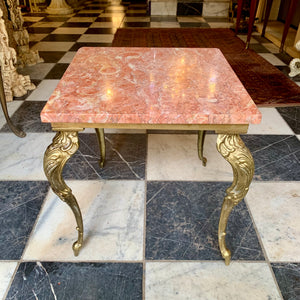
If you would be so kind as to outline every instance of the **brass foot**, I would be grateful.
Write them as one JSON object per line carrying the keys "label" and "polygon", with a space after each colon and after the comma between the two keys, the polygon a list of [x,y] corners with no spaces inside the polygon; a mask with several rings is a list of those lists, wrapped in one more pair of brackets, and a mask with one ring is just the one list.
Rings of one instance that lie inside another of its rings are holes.
{"label": "brass foot", "polygon": [[77,150],[79,146],[78,135],[76,131],[71,131],[67,132],[63,131],[59,131],[53,139],[52,143],[47,149],[44,156],[44,171],[54,193],[63,201],[67,203],[72,210],[76,220],[77,226],[76,228],[78,232],[78,239],[73,245],[74,256],[77,256],[82,245],[83,239],[83,224],[81,212],[78,204],[74,195],[73,195],[71,190],[66,184],[62,177],[62,171],[64,166],[69,159]]}
{"label": "brass foot", "polygon": [[254,174],[254,162],[251,154],[247,147],[246,147],[238,134],[219,134],[217,141],[217,148],[220,153],[232,166],[234,176],[232,185],[226,190],[226,195],[222,207],[220,216],[218,233],[219,245],[222,256],[225,260],[225,264],[229,265],[231,257],[230,250],[226,246],[226,229],[229,216],[234,206],[235,206],[244,198],[247,193]]}
{"label": "brass foot", "polygon": [[106,152],[105,142],[104,129],[95,128],[96,133],[99,146],[100,150],[101,157],[99,161],[100,168],[102,168],[104,167]]}
{"label": "brass foot", "polygon": [[202,161],[202,165],[205,166],[206,166],[207,160],[203,155],[204,142],[206,133],[206,131],[198,131],[198,156],[201,161]]}

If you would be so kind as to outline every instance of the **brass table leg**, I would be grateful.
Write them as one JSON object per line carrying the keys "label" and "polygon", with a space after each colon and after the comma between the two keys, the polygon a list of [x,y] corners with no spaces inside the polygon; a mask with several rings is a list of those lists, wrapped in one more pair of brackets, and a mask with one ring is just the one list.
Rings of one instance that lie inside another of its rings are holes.
{"label": "brass table leg", "polygon": [[205,140],[206,131],[198,131],[198,156],[201,161],[202,161],[202,165],[205,166],[206,166],[207,160],[203,155],[204,140]]}
{"label": "brass table leg", "polygon": [[76,131],[59,131],[55,136],[51,145],[49,145],[45,153],[44,158],[44,170],[48,180],[54,192],[60,199],[68,204],[72,210],[76,220],[77,226],[76,228],[78,232],[78,239],[73,245],[74,256],[77,256],[82,245],[83,239],[83,224],[81,212],[78,204],[70,188],[66,184],[62,177],[62,171],[64,166],[70,157],[76,152],[79,147],[78,134]]}
{"label": "brass table leg", "polygon": [[96,133],[100,150],[101,157],[99,162],[100,168],[102,168],[104,167],[106,151],[105,142],[104,129],[95,128]]}
{"label": "brass table leg", "polygon": [[238,134],[219,134],[217,140],[217,148],[221,155],[231,164],[233,171],[233,183],[226,191],[226,195],[222,207],[219,223],[218,233],[219,245],[222,256],[225,260],[225,264],[229,265],[231,257],[231,252],[226,246],[226,240],[225,242],[227,224],[229,216],[234,206],[235,206],[244,198],[247,193],[254,174],[254,162],[251,154],[247,147],[246,147]]}

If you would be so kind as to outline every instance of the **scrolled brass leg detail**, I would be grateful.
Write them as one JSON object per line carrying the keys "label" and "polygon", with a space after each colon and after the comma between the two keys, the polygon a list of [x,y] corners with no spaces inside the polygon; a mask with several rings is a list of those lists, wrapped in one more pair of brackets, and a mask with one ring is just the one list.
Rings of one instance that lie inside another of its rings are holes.
{"label": "scrolled brass leg detail", "polygon": [[231,164],[233,171],[233,183],[226,191],[226,195],[222,207],[220,218],[218,231],[219,245],[222,256],[225,260],[225,264],[229,265],[231,257],[231,252],[226,246],[226,229],[229,216],[234,206],[235,206],[244,198],[247,193],[254,174],[254,162],[251,154],[248,148],[246,147],[238,134],[219,134],[217,140],[217,148],[221,155]]}
{"label": "scrolled brass leg detail", "polygon": [[207,160],[203,155],[204,140],[205,140],[206,131],[198,131],[198,156],[201,161],[202,161],[202,165],[205,166],[206,166]]}
{"label": "scrolled brass leg detail", "polygon": [[100,150],[101,157],[99,162],[100,168],[102,168],[104,167],[106,152],[105,142],[104,129],[96,128],[95,129],[96,133]]}
{"label": "scrolled brass leg detail", "polygon": [[74,256],[77,256],[82,245],[83,239],[83,224],[81,212],[78,204],[74,195],[73,195],[71,190],[66,184],[62,177],[62,171],[64,166],[71,156],[76,152],[79,147],[78,134],[76,131],[59,131],[55,136],[51,145],[49,145],[44,155],[44,171],[53,191],[60,199],[68,204],[72,210],[76,220],[77,226],[76,228],[78,232],[78,239],[73,245]]}

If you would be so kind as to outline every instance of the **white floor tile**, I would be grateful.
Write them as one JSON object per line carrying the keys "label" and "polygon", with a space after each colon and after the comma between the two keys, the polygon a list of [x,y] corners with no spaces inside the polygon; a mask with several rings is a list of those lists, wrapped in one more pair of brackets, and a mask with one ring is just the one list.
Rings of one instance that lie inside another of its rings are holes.
{"label": "white floor tile", "polygon": [[[7,105],[8,113],[11,119],[12,116],[21,105],[24,102],[20,101],[14,101],[10,102],[7,102]],[[0,117],[0,128],[2,128],[6,123],[6,121],[3,113],[1,108]]]}
{"label": "white floor tile", "polygon": [[203,17],[198,16],[178,16],[177,18],[178,22],[203,22],[204,24],[205,20]]}
{"label": "white floor tile", "polygon": [[150,22],[150,17],[125,17],[124,21],[127,22]]}
{"label": "white floor tile", "polygon": [[273,65],[278,66],[285,66],[286,64],[274,55],[275,54],[269,53],[257,53],[261,56],[266,60]]}
{"label": "white floor tile", "polygon": [[246,197],[247,202],[260,235],[268,257],[272,261],[300,261],[300,220],[299,216],[300,208],[300,187],[299,182],[253,182]]}
{"label": "white floor tile", "polygon": [[38,22],[44,18],[45,17],[39,17],[27,16],[23,16],[24,23],[25,22]]}
{"label": "white floor tile", "polygon": [[209,24],[211,28],[230,28],[232,25],[232,23],[224,22],[214,22],[210,23],[207,24]]}
{"label": "white floor tile", "polygon": [[32,41],[40,41],[48,35],[49,34],[30,34],[29,36],[29,40]]}
{"label": "white floor tile", "polygon": [[299,140],[300,140],[300,135],[296,135]]}
{"label": "white floor tile", "polygon": [[262,43],[262,47],[263,46],[271,52],[274,53],[279,53],[279,47],[275,45],[272,43]]}
{"label": "white floor tile", "polygon": [[243,300],[254,299],[281,299],[268,266],[266,263],[239,263],[235,262],[227,266],[222,262],[205,262],[201,263],[193,262],[146,262],[146,281],[145,300],[186,299],[205,299],[209,300],[222,299],[226,299],[230,300],[235,299]]}
{"label": "white floor tile", "polygon": [[113,12],[111,13],[103,13],[99,16],[102,17],[116,17],[120,18],[125,16],[125,13],[123,12]]}
{"label": "white floor tile", "polygon": [[50,191],[46,199],[45,205],[42,210],[33,234],[28,244],[24,257],[25,260],[40,260],[61,261],[66,260],[70,261],[93,260],[142,260],[143,254],[143,236],[145,183],[142,181],[127,181],[69,181],[68,183],[77,199],[82,211],[84,224],[84,242],[83,247],[78,257],[73,256],[72,245],[77,238],[75,219],[69,207]]}
{"label": "white floor tile", "polygon": [[63,22],[39,22],[37,23],[36,23],[30,26],[31,27],[52,27],[54,28],[59,27],[65,23]]}
{"label": "white floor tile", "polygon": [[66,22],[94,22],[97,18],[97,16],[93,17],[73,17],[67,20],[69,21]]}
{"label": "white floor tile", "polygon": [[180,24],[177,22],[151,22],[150,25],[151,28],[180,28]]}
{"label": "white floor tile", "polygon": [[[30,76],[30,79],[36,79],[40,80],[44,78],[53,67],[54,67],[55,63],[39,63],[39,64],[31,66],[26,66],[23,68],[19,69],[19,73]],[[44,43],[45,42],[41,42],[37,44],[36,45]],[[31,48],[34,49],[34,48],[35,47]]]}
{"label": "white floor tile", "polygon": [[114,37],[114,35],[112,34],[84,34],[79,38],[77,42],[87,43],[91,42],[92,43],[111,43]]}
{"label": "white floor tile", "polygon": [[91,24],[90,28],[114,28],[119,27],[122,21],[121,19],[120,21],[108,22],[95,22]]}
{"label": "white floor tile", "polygon": [[88,29],[86,28],[69,27],[68,27],[61,27],[56,29],[50,34],[82,34]]}
{"label": "white floor tile", "polygon": [[291,129],[279,113],[275,108],[259,108],[259,109],[262,114],[262,120],[260,124],[250,124],[249,127],[248,134],[274,134],[272,135],[280,134],[284,134],[293,135],[293,131]]}
{"label": "white floor tile", "polygon": [[233,177],[232,173],[232,169],[228,162],[219,154],[216,148],[216,140],[217,136],[213,134],[208,134],[205,139],[204,148],[204,155],[208,161],[206,167],[203,167],[201,162],[198,157],[197,144],[197,135],[158,134],[148,135],[147,180],[178,180],[211,181],[231,181]]}
{"label": "white floor tile", "polygon": [[75,51],[70,51],[68,52],[60,59],[58,63],[71,63],[71,62],[73,59],[76,53]]}
{"label": "white floor tile", "polygon": [[[239,37],[242,41],[246,43],[247,39],[247,35],[237,35],[237,37]],[[250,43],[253,44],[258,44],[259,42],[255,39],[252,37],[251,36]]]}
{"label": "white floor tile", "polygon": [[17,266],[17,262],[7,262],[1,261],[0,264],[0,299],[5,298],[3,298],[5,294],[11,279]]}
{"label": "white floor tile", "polygon": [[45,150],[52,141],[55,134],[53,133],[27,133],[26,138],[20,138],[11,133],[0,133],[0,151],[1,155],[0,166],[0,180],[46,180],[43,169],[43,158]]}
{"label": "white floor tile", "polygon": [[43,80],[38,86],[31,94],[27,99],[27,100],[34,101],[47,101],[53,92],[57,85],[59,81],[60,80]]}
{"label": "white floor tile", "polygon": [[68,51],[74,44],[74,42],[39,42],[32,47],[33,50],[44,51],[57,51],[58,49],[61,51]]}

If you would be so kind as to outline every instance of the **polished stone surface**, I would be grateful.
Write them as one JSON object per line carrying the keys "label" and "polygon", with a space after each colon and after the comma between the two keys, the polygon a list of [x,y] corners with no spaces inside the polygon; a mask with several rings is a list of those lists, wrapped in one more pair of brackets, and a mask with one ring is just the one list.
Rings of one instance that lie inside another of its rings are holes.
{"label": "polished stone surface", "polygon": [[[230,186],[230,183],[176,182],[154,182],[147,183],[147,203],[146,210],[147,214],[146,231],[146,259],[151,260],[222,260],[218,245],[218,222],[225,189]],[[232,260],[264,260],[264,256],[254,229],[253,224],[246,206],[242,201],[233,211],[229,220],[227,232],[227,245],[232,251]]]}
{"label": "polished stone surface", "polygon": [[146,300],[155,299],[159,300],[170,299],[224,299],[228,300],[235,299],[241,299],[245,300],[250,299],[281,299],[273,280],[269,267],[266,263],[253,263],[251,264],[239,262],[235,262],[227,267],[222,263],[218,262],[177,262],[173,263],[167,262],[154,262],[156,263],[147,262],[146,267]]}
{"label": "polished stone surface", "polygon": [[300,191],[298,182],[253,182],[249,191],[246,197],[246,200],[251,211],[252,215],[255,220],[256,226],[262,240],[267,255],[270,261],[280,262],[281,261],[300,261],[300,254],[299,250],[300,246],[300,221],[299,217],[300,205]]}
{"label": "polished stone surface", "polygon": [[84,246],[80,253],[80,256],[74,257],[71,245],[76,240],[77,235],[74,216],[68,205],[63,202],[51,191],[47,197],[34,231],[28,244],[24,257],[25,260],[62,261],[102,261],[106,260],[113,261],[140,261],[143,257],[143,225],[145,185],[143,181],[67,181],[77,199],[83,215],[85,236],[84,241]]}
{"label": "polished stone surface", "polygon": [[255,168],[254,180],[262,181],[266,181],[270,180],[275,181],[300,181],[300,142],[295,136],[285,135],[244,135],[242,138],[254,158]]}
{"label": "polished stone surface", "polygon": [[11,300],[16,298],[21,299],[85,299],[89,300],[96,299],[141,299],[142,295],[142,264],[136,264],[100,263],[79,263],[75,264],[67,263],[41,262],[27,262],[20,265],[6,299]]}
{"label": "polished stone surface", "polygon": [[0,260],[17,260],[21,258],[24,249],[41,207],[50,185],[44,181],[25,181],[21,182],[15,181],[0,181],[0,188],[1,192],[0,197]]}
{"label": "polished stone surface", "polygon": [[273,270],[283,297],[286,300],[295,300],[300,298],[299,280],[300,276],[300,263],[273,263],[272,266]]}
{"label": "polished stone surface", "polygon": [[281,108],[277,108],[278,111],[288,124],[293,130],[295,134],[300,134],[300,107],[285,107]]}
{"label": "polished stone surface", "polygon": [[[261,114],[224,57],[219,49],[206,49],[170,48],[166,49],[154,48],[81,48],[75,56],[71,64],[41,113],[42,122],[56,122],[138,124],[259,124],[261,119]],[[84,36],[96,38],[92,35],[84,35],[77,41],[81,42]],[[191,68],[197,64],[202,68]],[[231,82],[230,87],[227,82]]]}

